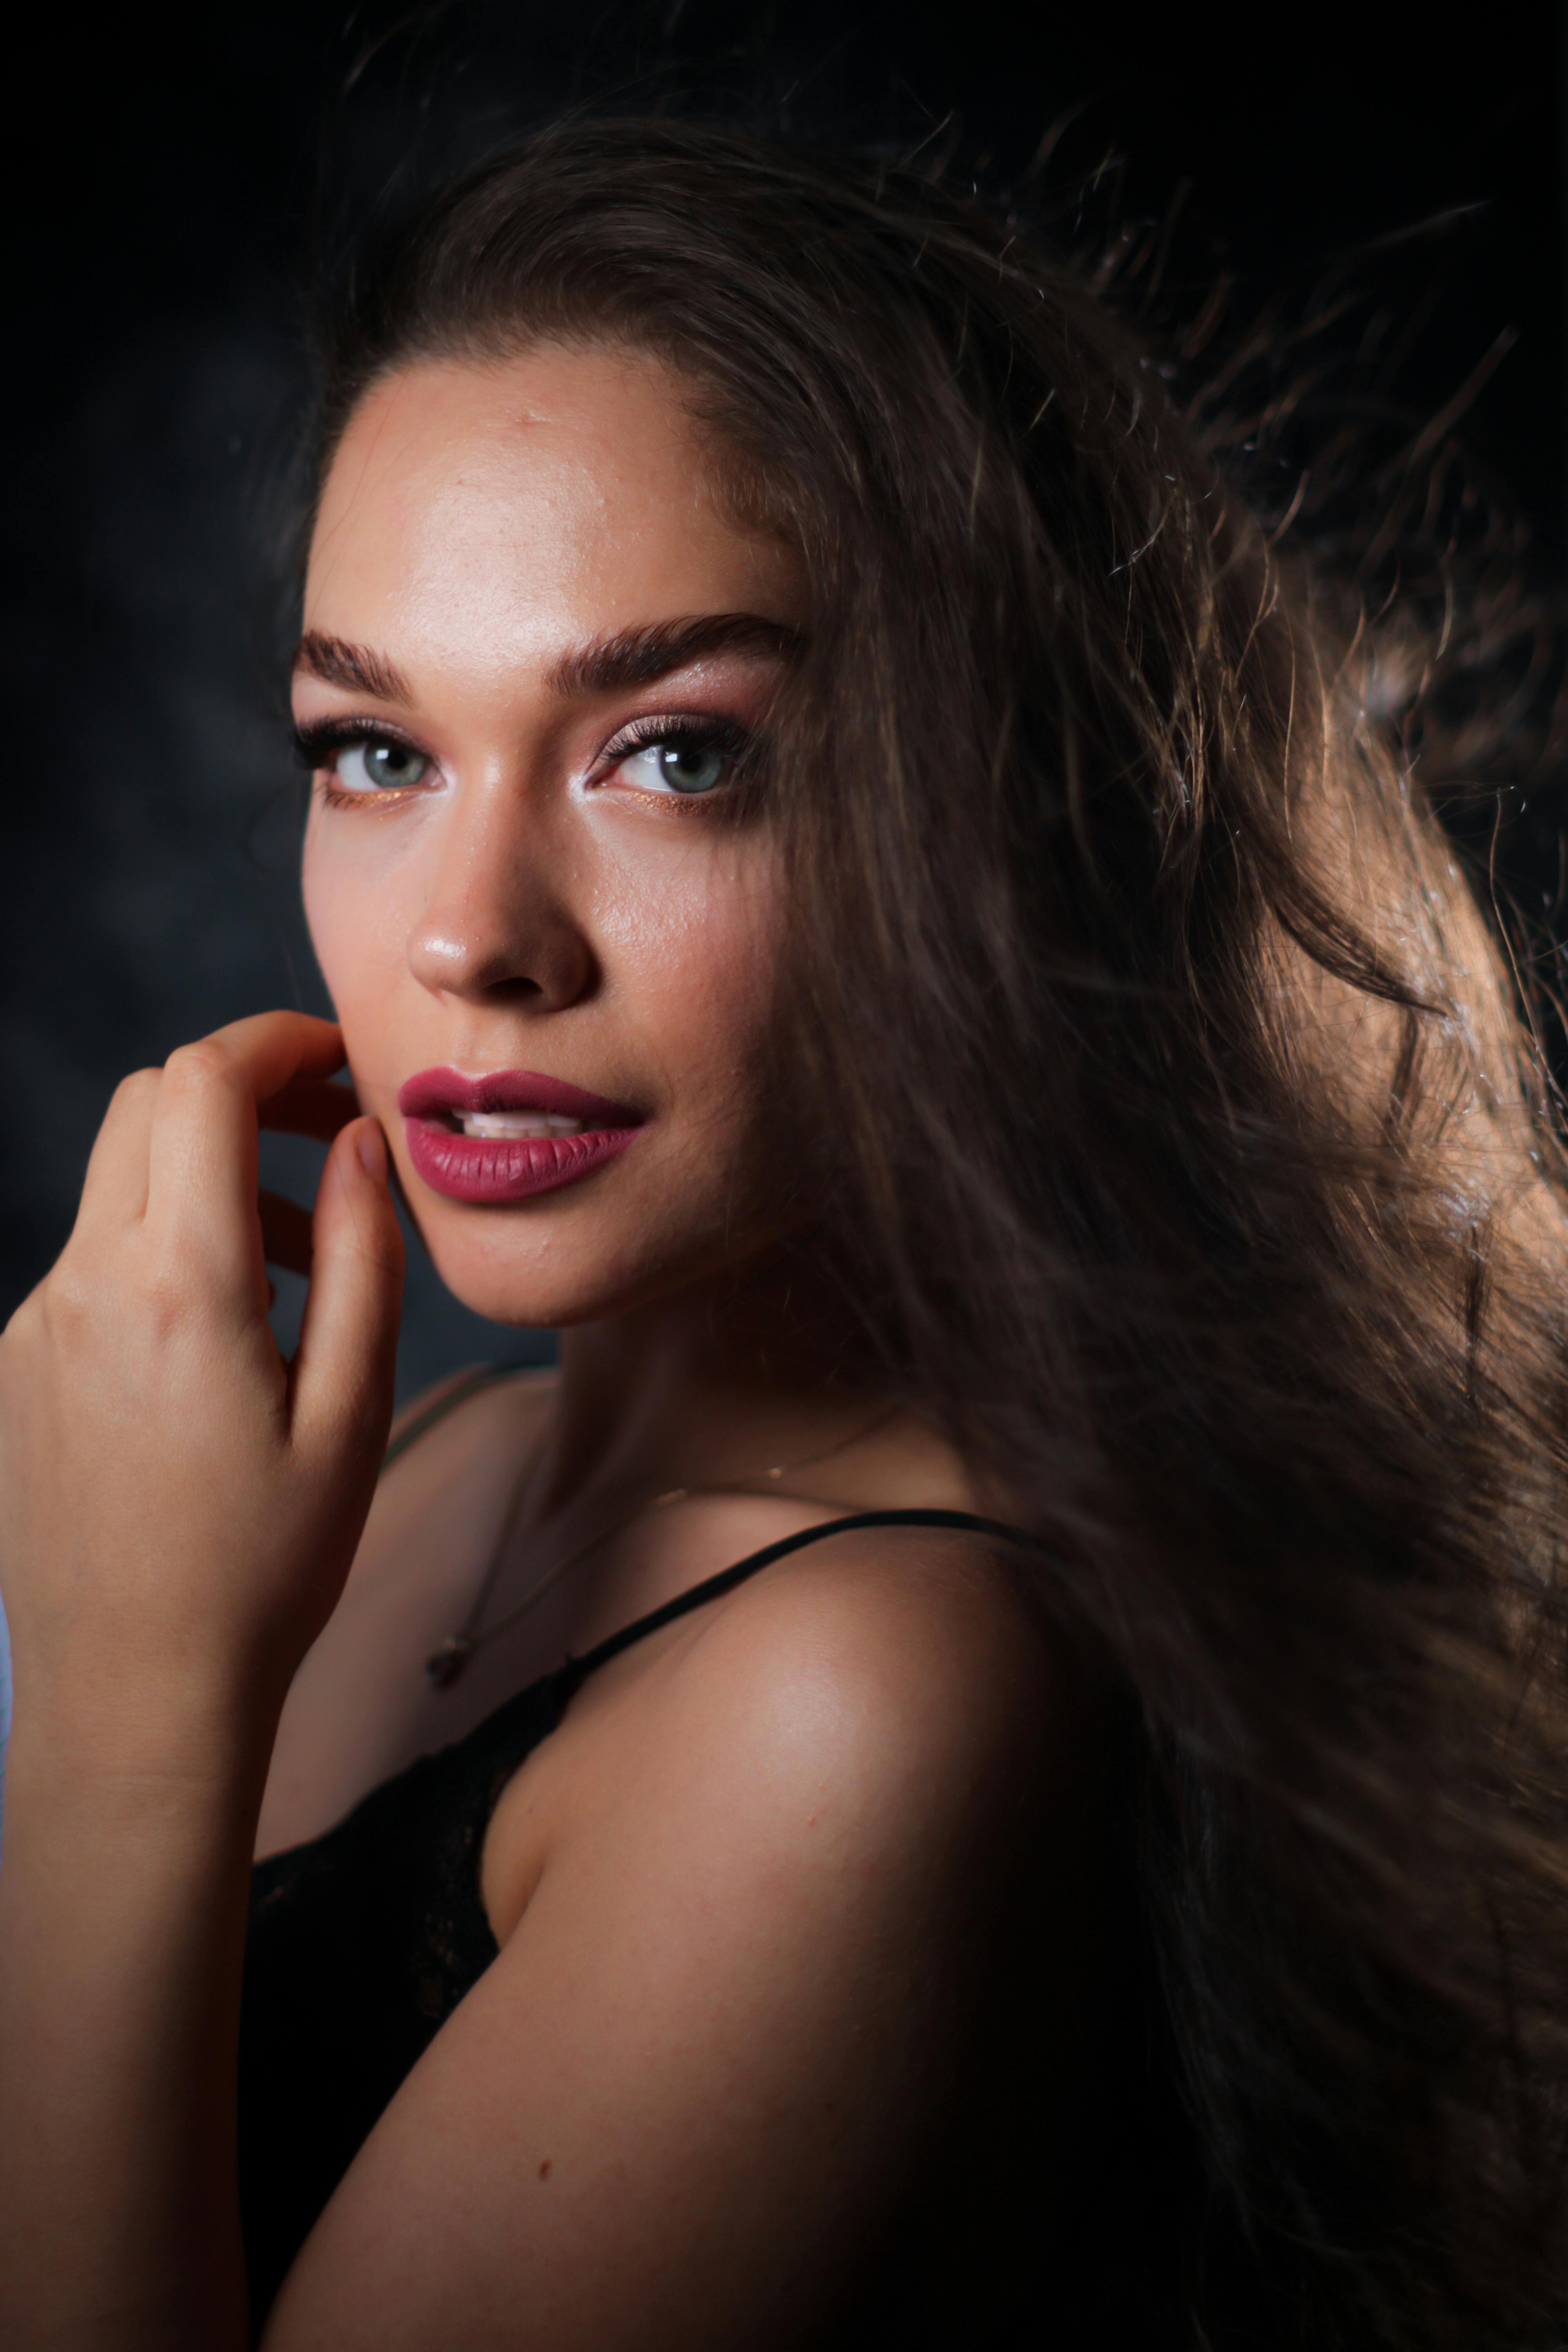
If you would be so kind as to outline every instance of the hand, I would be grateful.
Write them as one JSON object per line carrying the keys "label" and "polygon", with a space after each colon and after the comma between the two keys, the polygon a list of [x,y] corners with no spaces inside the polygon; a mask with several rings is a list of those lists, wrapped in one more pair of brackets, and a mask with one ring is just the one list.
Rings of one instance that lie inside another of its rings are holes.
{"label": "hand", "polygon": [[[169,1759],[182,1734],[205,1722],[274,1712],[299,1661],[334,1607],[366,1517],[390,1418],[403,1248],[389,1192],[384,1139],[345,1089],[324,1083],[343,1061],[338,1029],[303,1015],[274,1013],[231,1024],[120,1086],[94,1147],[76,1226],[61,1259],[0,1337],[0,1584],[11,1633],[19,1707],[67,1706],[73,1734],[140,1765]],[[302,1211],[257,1198],[258,1134],[259,1123],[334,1138],[306,1237]],[[268,1323],[267,1238],[277,1259],[311,1272],[298,1350],[285,1362]]]}

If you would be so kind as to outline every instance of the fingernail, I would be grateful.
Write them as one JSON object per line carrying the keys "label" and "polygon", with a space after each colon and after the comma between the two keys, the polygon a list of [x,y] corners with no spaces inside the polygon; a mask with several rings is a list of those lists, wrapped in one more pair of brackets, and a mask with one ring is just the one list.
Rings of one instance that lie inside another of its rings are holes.
{"label": "fingernail", "polygon": [[380,1126],[374,1120],[368,1120],[362,1126],[356,1140],[356,1148],[361,1163],[365,1172],[374,1181],[385,1181],[387,1171],[386,1153],[384,1140]]}

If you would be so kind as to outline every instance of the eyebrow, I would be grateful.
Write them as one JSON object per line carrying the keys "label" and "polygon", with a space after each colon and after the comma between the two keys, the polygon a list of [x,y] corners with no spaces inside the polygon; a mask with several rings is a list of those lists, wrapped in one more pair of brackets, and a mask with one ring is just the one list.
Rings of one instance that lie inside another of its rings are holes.
{"label": "eyebrow", "polygon": [[804,635],[787,625],[748,613],[724,613],[647,625],[594,640],[559,659],[547,677],[552,690],[563,697],[600,694],[646,686],[698,660],[720,652],[749,653],[785,660],[796,659],[804,649]]}
{"label": "eyebrow", "polygon": [[[796,659],[805,647],[802,634],[785,624],[749,613],[724,613],[647,625],[596,638],[562,656],[546,675],[549,689],[563,698],[592,696],[649,685],[678,669],[719,652],[740,652],[785,660]],[[375,650],[321,632],[306,631],[293,658],[293,673],[309,675],[325,683],[407,707],[416,700],[410,684],[396,665]]]}
{"label": "eyebrow", "polygon": [[293,659],[293,673],[311,676],[329,685],[371,695],[381,700],[410,706],[415,698],[408,682],[395,664],[372,649],[327,634],[308,630],[302,636]]}

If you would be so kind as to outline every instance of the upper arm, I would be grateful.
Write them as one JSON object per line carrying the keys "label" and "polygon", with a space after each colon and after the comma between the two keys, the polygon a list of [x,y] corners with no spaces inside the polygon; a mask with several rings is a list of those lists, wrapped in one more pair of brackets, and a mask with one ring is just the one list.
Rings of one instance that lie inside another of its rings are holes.
{"label": "upper arm", "polygon": [[634,1769],[605,1776],[556,1841],[519,1927],[406,2082],[342,2183],[286,2284],[266,2338],[268,2352],[310,2347],[529,2347],[529,2352],[795,2344],[821,2324],[929,2137],[979,1983],[969,1944],[1005,1882],[1037,1796],[1026,1786],[1053,1743],[1050,1678],[1037,1658],[968,1622],[963,1610],[842,1576],[785,1579],[714,1620],[668,1666],[638,1720],[647,1744]]}

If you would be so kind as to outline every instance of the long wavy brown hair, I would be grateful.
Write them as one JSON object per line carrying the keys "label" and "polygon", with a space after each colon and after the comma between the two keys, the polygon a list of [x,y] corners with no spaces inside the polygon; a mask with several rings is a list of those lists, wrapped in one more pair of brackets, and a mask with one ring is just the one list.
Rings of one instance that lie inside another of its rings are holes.
{"label": "long wavy brown hair", "polygon": [[732,460],[730,494],[799,545],[811,589],[809,643],[762,779],[795,892],[786,1067],[818,1104],[806,1187],[825,1249],[888,1372],[1053,1549],[1052,1599],[1110,1654],[1127,1700],[1126,1861],[1142,1959],[1120,2126],[1071,2303],[1042,2214],[1039,2301],[1005,2339],[1281,2347],[1544,2347],[1568,2326],[1563,2200],[1568,2029],[1568,1786],[1561,1540],[1568,1481],[1568,1214],[1545,1066],[1499,932],[1428,805],[1451,737],[1432,721],[1433,640],[1409,598],[1368,622],[1354,587],[1258,515],[1224,460],[1221,403],[1179,404],[1168,360],[1047,243],[917,173],[712,127],[563,121],[468,176],[343,288],[324,326],[320,467],[369,383],[419,356],[499,357],[539,337],[622,339],[673,361]]}

